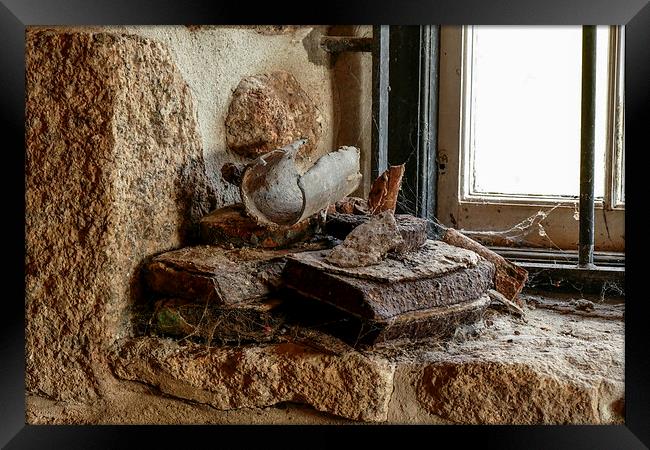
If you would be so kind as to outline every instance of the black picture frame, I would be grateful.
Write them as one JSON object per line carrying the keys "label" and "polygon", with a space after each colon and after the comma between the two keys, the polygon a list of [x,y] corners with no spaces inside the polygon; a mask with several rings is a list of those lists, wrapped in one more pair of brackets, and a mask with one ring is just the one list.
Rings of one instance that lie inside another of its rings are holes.
{"label": "black picture frame", "polygon": [[498,448],[569,448],[573,449],[618,448],[632,449],[650,447],[650,350],[646,343],[647,317],[642,286],[644,253],[641,221],[634,218],[645,209],[642,196],[649,190],[639,185],[634,170],[642,170],[643,149],[649,149],[650,69],[650,4],[645,0],[510,1],[440,0],[434,2],[394,1],[334,1],[297,7],[280,8],[277,3],[267,2],[257,6],[242,2],[115,0],[89,2],[80,0],[1,0],[0,5],[0,109],[5,130],[0,141],[7,161],[2,163],[5,218],[5,243],[12,258],[6,261],[3,277],[6,289],[1,311],[0,380],[0,447],[13,448],[123,448],[140,439],[146,439],[147,447],[160,448],[205,439],[218,446],[227,444],[225,434],[237,433],[237,445],[246,446],[252,440],[287,439],[285,430],[274,427],[33,426],[25,424],[24,323],[24,271],[25,157],[24,148],[24,47],[26,26],[54,24],[102,25],[129,24],[299,24],[352,23],[367,24],[626,24],[626,206],[627,210],[626,235],[631,244],[626,249],[626,343],[625,348],[626,424],[618,426],[499,426],[339,427],[334,434],[326,427],[292,427],[291,432],[308,432],[308,441],[300,441],[306,446],[333,437],[337,440],[347,439],[350,432],[362,433],[364,438],[385,438],[387,432],[426,433],[427,442],[440,442],[440,437],[453,439],[455,447],[470,440],[479,445]]}

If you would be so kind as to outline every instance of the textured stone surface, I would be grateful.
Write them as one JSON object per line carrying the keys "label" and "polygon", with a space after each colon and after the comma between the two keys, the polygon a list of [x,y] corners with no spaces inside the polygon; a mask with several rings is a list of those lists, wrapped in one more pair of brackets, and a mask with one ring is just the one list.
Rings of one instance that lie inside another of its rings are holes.
{"label": "textured stone surface", "polygon": [[[249,26],[203,26],[191,33],[185,26],[139,26],[110,27],[159,41],[168,48],[193,93],[203,145],[203,153],[209,173],[218,173],[224,163],[229,162],[245,163],[244,159],[227,150],[225,142],[225,123],[233,92],[244,77],[281,69],[290,71],[322,114],[322,133],[317,154],[321,155],[337,146],[334,141],[339,125],[332,114],[338,109],[337,98],[332,95],[336,88],[333,83],[333,74],[328,65],[322,60],[326,53],[319,49],[320,36],[327,31],[327,26],[315,26],[312,34],[304,35],[308,28],[301,27],[294,33],[270,36],[257,33]],[[217,185],[219,200],[218,207],[240,201],[238,189],[228,184],[221,186]],[[370,96],[363,100],[370,104]]]}
{"label": "textured stone surface", "polygon": [[141,381],[156,386],[164,393],[210,405],[221,410],[230,409],[264,407],[287,401],[309,404],[316,409],[351,419],[376,422],[386,420],[391,392],[394,367],[383,359],[366,356],[353,351],[340,355],[328,355],[305,346],[288,343],[234,348],[209,348],[196,344],[180,345],[172,341],[155,338],[139,338],[125,343],[114,360],[116,374],[124,379]]}
{"label": "textured stone surface", "polygon": [[294,225],[285,227],[270,227],[259,224],[246,214],[242,204],[236,204],[217,209],[200,220],[201,241],[205,244],[240,247],[283,248],[300,241],[306,240],[319,231],[324,222],[323,215],[317,214]]}
{"label": "textured stone surface", "polygon": [[298,83],[293,75],[283,70],[271,73],[259,74],[242,79],[233,94],[226,120],[226,141],[229,149],[240,155],[253,158],[284,146],[304,136],[309,142],[299,150],[298,157],[310,160],[316,149],[322,132],[322,117],[316,106]]}
{"label": "textured stone surface", "polygon": [[384,258],[388,251],[404,244],[404,240],[398,230],[394,215],[391,211],[386,211],[373,217],[350,232],[341,244],[333,248],[325,258],[327,263],[340,267],[361,267],[379,264]]}
{"label": "textured stone surface", "polygon": [[98,401],[86,404],[64,402],[31,395],[26,398],[26,419],[29,424],[40,425],[102,425],[106,424],[119,425],[131,424],[136,425],[150,424],[163,425],[284,425],[338,425],[353,424],[357,422],[315,410],[307,405],[296,403],[281,403],[276,406],[259,408],[245,408],[234,410],[218,410],[209,405],[168,396],[162,396],[158,390],[142,383],[124,380],[119,383],[120,391],[114,392]]}
{"label": "textured stone surface", "polygon": [[126,34],[29,30],[26,43],[26,353],[26,390],[59,399],[89,399],[101,392],[108,375],[103,349],[116,338],[130,333],[128,307],[138,293],[138,268],[146,256],[180,245],[195,234],[198,219],[213,208],[190,91],[165,49],[153,41]]}
{"label": "textured stone surface", "polygon": [[624,410],[624,324],[622,320],[596,318],[590,319],[576,315],[526,308],[526,322],[508,315],[489,310],[484,319],[487,325],[478,330],[480,336],[470,334],[442,348],[424,347],[401,355],[395,380],[403,385],[402,398],[393,398],[391,416],[399,420],[399,409],[418,409],[416,422],[425,421],[428,414],[449,422],[472,424],[597,424],[622,423]]}
{"label": "textured stone surface", "polygon": [[[527,322],[489,309],[484,317],[484,324],[460,330],[452,341],[383,348],[369,353],[395,365],[386,423],[401,424],[504,423],[582,423],[610,424],[623,422],[624,396],[624,324],[622,320],[583,317],[576,314],[527,308]],[[269,407],[218,410],[211,407],[199,376],[208,379],[213,369],[241,373],[242,365],[224,366],[219,359],[206,353],[201,358],[200,348],[192,345],[193,352],[185,352],[181,346],[167,359],[156,353],[147,353],[156,346],[146,344],[141,350],[145,356],[132,371],[126,367],[130,359],[122,360],[123,371],[134,377],[142,371],[154,386],[163,385],[170,396],[162,396],[156,387],[131,381],[119,381],[119,389],[108,391],[106,397],[87,403],[55,401],[29,395],[26,402],[27,421],[31,424],[96,424],[109,423],[142,424],[232,423],[287,424],[350,423],[345,419],[292,403],[282,403]],[[373,393],[366,391],[348,396],[344,385],[332,397],[340,402],[359,402],[359,396]],[[328,355],[345,354],[345,349],[326,342],[320,352]],[[247,359],[252,365],[255,357],[266,361],[275,356],[248,349]],[[146,368],[148,363],[161,357],[162,368]],[[237,399],[245,398],[248,392],[233,387]],[[179,368],[180,361],[193,359],[194,363]],[[307,351],[304,357],[315,362],[315,353]],[[327,380],[322,380],[330,393],[335,389]],[[284,372],[287,382],[295,372]],[[292,385],[300,385],[300,379],[291,378]],[[341,357],[330,356],[331,361],[344,361]],[[134,342],[127,353],[134,356]],[[503,376],[490,376],[490,369]],[[455,372],[460,379],[446,377]],[[182,383],[183,373],[191,377]]]}

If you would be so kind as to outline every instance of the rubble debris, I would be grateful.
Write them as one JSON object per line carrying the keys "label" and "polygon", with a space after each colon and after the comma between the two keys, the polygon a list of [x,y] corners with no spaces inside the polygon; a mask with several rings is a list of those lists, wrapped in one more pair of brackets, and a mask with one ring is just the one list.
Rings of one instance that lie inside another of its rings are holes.
{"label": "rubble debris", "polygon": [[624,304],[597,303],[584,299],[573,299],[571,300],[550,298],[545,296],[526,294],[522,296],[525,302],[530,306],[536,308],[541,308],[555,311],[561,314],[569,314],[593,318],[597,318],[615,320],[624,320]]}
{"label": "rubble debris", "polygon": [[294,159],[298,151],[306,142],[306,139],[300,139],[280,149],[274,150],[261,156],[245,168],[240,188],[241,197],[248,214],[261,224],[269,226],[291,226],[315,214],[353,192],[359,186],[362,176],[359,170],[359,150],[355,147],[342,147],[321,157],[306,173],[300,174]]}
{"label": "rubble debris", "polygon": [[539,211],[535,214],[525,219],[506,230],[496,231],[477,231],[463,230],[463,234],[483,245],[507,247],[514,247],[531,246],[532,244],[526,241],[526,237],[533,232],[539,232],[542,227],[541,222],[558,206],[556,205],[548,211]]}
{"label": "rubble debris", "polygon": [[584,299],[577,299],[570,302],[570,304],[576,308],[578,310],[590,312],[588,311],[594,311],[595,307],[594,303],[588,300]]}
{"label": "rubble debris", "polygon": [[397,214],[395,216],[398,230],[404,242],[392,250],[397,253],[404,253],[416,251],[424,245],[427,239],[427,220],[406,214]]}
{"label": "rubble debris", "polygon": [[282,334],[278,336],[278,342],[290,342],[294,344],[298,344],[312,348],[321,353],[332,355],[342,355],[355,350],[354,348],[342,340],[330,334],[315,328],[307,327],[296,324],[292,324],[285,327]]}
{"label": "rubble debris", "polygon": [[279,334],[284,321],[282,315],[273,314],[273,310],[281,303],[278,299],[267,300],[259,302],[226,306],[205,302],[189,302],[184,299],[166,299],[157,302],[152,322],[153,328],[156,332],[181,338],[191,338],[210,345],[251,342],[259,343],[272,341]]}
{"label": "rubble debris", "polygon": [[[399,253],[404,253],[417,250],[423,246],[427,239],[427,220],[406,214],[396,214],[395,217],[397,228],[404,242],[392,250]],[[328,234],[340,239],[345,239],[351,231],[360,225],[367,222],[372,216],[367,215],[347,214],[337,212],[327,214],[325,229]]]}
{"label": "rubble debris", "polygon": [[200,232],[202,244],[240,247],[279,248],[284,248],[297,242],[309,239],[321,230],[325,222],[325,214],[316,214],[294,225],[285,227],[270,227],[259,224],[245,213],[244,205],[240,203],[217,209],[201,219],[200,224]]}
{"label": "rubble debris", "polygon": [[295,250],[258,250],[248,249],[228,250],[215,246],[195,246],[167,252],[153,258],[144,269],[144,280],[151,291],[162,296],[188,299],[199,302],[208,299],[215,304],[232,305],[266,297],[280,285],[282,268],[285,263],[284,256]]}
{"label": "rubble debris", "polygon": [[333,248],[325,259],[329,263],[341,267],[359,267],[372,265],[380,263],[388,251],[402,245],[404,241],[399,232],[392,212],[386,211],[369,220],[352,231],[341,244]]}
{"label": "rubble debris", "polygon": [[288,288],[366,319],[386,320],[407,312],[454,304],[477,299],[493,287],[494,265],[472,252],[454,247],[438,241],[429,240],[421,250],[396,257],[389,255],[381,264],[364,267],[343,268],[331,265],[325,259],[330,250],[296,253],[288,256],[282,275],[283,282]]}
{"label": "rubble debris", "polygon": [[370,190],[368,197],[368,206],[371,214],[378,214],[384,211],[390,211],[394,213],[396,208],[398,195],[401,188],[401,183],[405,168],[404,164],[396,166],[391,166],[375,180]]}

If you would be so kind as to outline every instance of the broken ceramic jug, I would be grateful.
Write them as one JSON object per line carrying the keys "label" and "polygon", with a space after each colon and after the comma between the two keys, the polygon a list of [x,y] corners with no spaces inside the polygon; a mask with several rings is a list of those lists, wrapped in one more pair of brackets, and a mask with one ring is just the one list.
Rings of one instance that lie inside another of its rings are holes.
{"label": "broken ceramic jug", "polygon": [[296,156],[300,147],[308,141],[304,138],[295,141],[284,147],[274,150],[259,157],[245,167],[239,182],[241,198],[247,213],[259,223],[269,226],[291,226],[315,214],[356,190],[362,178],[360,171],[360,155],[358,147],[344,146],[319,158],[306,172],[301,173],[296,162]]}

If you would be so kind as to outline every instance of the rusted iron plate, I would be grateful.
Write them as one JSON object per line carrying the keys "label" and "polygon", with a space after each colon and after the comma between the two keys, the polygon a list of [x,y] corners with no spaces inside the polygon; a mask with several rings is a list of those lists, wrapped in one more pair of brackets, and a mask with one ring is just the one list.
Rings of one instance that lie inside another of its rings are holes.
{"label": "rusted iron plate", "polygon": [[386,282],[325,271],[320,265],[316,265],[299,258],[289,257],[283,272],[284,285],[302,295],[333,305],[342,310],[365,319],[386,320],[412,311],[423,310],[428,308],[455,304],[478,298],[493,286],[494,265],[482,258],[474,267],[456,269],[442,273],[437,276],[396,278],[391,282]]}
{"label": "rusted iron plate", "polygon": [[280,285],[281,272],[285,263],[284,256],[301,249],[270,250],[252,249],[242,249],[228,250],[215,246],[195,246],[164,253],[154,258],[144,269],[144,278],[150,290],[159,295],[197,300],[208,299],[217,304],[235,304],[265,297]]}
{"label": "rusted iron plate", "polygon": [[427,240],[423,246],[416,251],[397,255],[390,255],[380,264],[362,267],[340,267],[327,263],[326,259],[331,250],[323,250],[293,254],[288,258],[328,273],[364,279],[372,280],[383,283],[390,283],[408,281],[415,281],[427,278],[432,278],[461,269],[468,269],[476,267],[482,259],[479,255],[472,251],[452,246],[440,241]]}
{"label": "rusted iron plate", "polygon": [[296,322],[303,326],[335,336],[347,344],[356,348],[386,343],[396,344],[424,340],[442,341],[452,337],[459,326],[473,323],[481,318],[490,303],[490,298],[486,294],[477,298],[450,305],[443,305],[404,313],[388,319],[369,319],[352,314],[325,302],[297,294],[286,299],[287,307],[287,320],[289,324]]}

